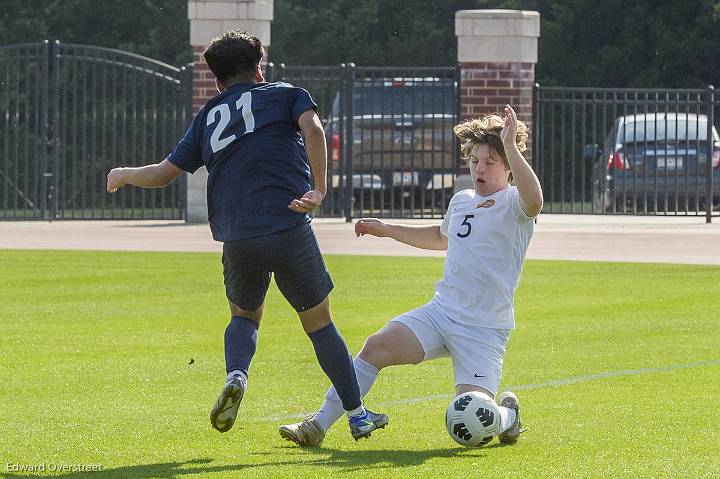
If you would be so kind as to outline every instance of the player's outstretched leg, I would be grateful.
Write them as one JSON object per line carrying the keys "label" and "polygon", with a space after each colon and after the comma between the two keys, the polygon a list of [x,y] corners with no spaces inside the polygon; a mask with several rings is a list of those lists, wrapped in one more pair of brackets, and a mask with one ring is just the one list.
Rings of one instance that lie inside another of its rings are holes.
{"label": "player's outstretched leg", "polygon": [[[425,353],[414,332],[406,325],[399,322],[391,321],[382,330],[368,338],[362,350],[353,362],[361,395],[364,397],[373,385],[381,369],[390,365],[415,364],[422,361]],[[281,436],[302,446],[318,446],[329,429],[345,412],[341,400],[334,386],[327,393],[324,402],[318,412],[305,418],[303,422],[281,426],[279,431]],[[374,429],[380,429],[388,424],[387,416],[370,412],[366,420],[373,423]],[[364,437],[363,426],[356,428],[359,437]]]}
{"label": "player's outstretched leg", "polygon": [[320,366],[331,381],[340,399],[342,406],[348,417],[351,433],[354,438],[369,437],[374,430],[387,425],[387,418],[367,411],[363,406],[357,377],[350,353],[342,337],[331,320],[329,308],[329,301],[327,297],[322,303],[310,309],[299,313],[304,328],[313,345]]}
{"label": "player's outstretched leg", "polygon": [[[331,387],[328,391],[324,402],[317,412],[306,417],[302,422],[280,426],[279,432],[282,437],[301,446],[312,447],[320,445],[330,427],[345,414],[341,401],[334,387]],[[378,376],[379,370],[371,364],[359,357],[355,357],[353,363],[360,389],[361,396],[364,397],[370,389]]]}
{"label": "player's outstretched leg", "polygon": [[518,440],[521,433],[525,431],[522,428],[519,411],[520,407],[519,402],[515,394],[509,391],[507,391],[500,394],[497,398],[497,402],[500,407],[503,407],[514,413],[514,417],[499,434],[498,437],[500,444],[507,445],[515,444]]}

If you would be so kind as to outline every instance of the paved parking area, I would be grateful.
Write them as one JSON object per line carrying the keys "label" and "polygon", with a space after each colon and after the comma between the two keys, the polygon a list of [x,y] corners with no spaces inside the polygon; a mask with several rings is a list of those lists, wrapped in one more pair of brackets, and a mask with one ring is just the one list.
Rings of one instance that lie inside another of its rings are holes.
{"label": "paved parking area", "polygon": [[[714,223],[706,225],[704,217],[643,217],[560,215],[546,214],[539,218],[528,253],[528,259],[551,259],[706,264],[720,264],[720,218],[714,218]],[[83,250],[220,252],[221,245],[213,241],[207,225],[187,224],[177,221],[59,221],[55,222],[0,222],[0,249],[66,249]],[[422,250],[401,244],[387,238],[355,237],[352,225],[338,219],[316,219],[313,223],[324,254],[390,255],[413,256],[443,256],[444,252]],[[437,224],[440,220],[394,220],[406,224]]]}

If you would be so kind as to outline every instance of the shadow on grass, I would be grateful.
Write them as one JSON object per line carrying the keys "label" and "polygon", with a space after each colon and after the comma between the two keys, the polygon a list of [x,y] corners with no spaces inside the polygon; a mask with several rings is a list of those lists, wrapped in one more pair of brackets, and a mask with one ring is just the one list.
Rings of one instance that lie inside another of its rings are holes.
{"label": "shadow on grass", "polygon": [[293,459],[262,463],[212,465],[213,460],[208,458],[187,461],[125,466],[100,471],[72,472],[56,475],[41,474],[35,475],[20,473],[8,473],[0,474],[2,478],[44,479],[48,477],[67,479],[102,479],[125,478],[142,479],[165,478],[180,478],[193,475],[226,472],[243,472],[269,470],[275,467],[302,466],[337,468],[347,472],[372,469],[401,468],[421,465],[428,459],[452,457],[484,457],[484,449],[468,449],[460,447],[441,449],[417,450],[343,450],[328,448],[314,448],[302,449],[290,446],[276,448],[274,453],[266,452],[249,453],[253,456],[277,454],[294,456]]}

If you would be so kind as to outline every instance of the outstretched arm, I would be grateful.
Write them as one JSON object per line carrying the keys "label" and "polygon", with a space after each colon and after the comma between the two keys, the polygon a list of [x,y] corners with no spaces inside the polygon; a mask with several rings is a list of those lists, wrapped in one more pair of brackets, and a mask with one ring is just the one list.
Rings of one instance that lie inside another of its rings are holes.
{"label": "outstretched arm", "polygon": [[148,165],[141,167],[122,167],[112,169],[107,176],[107,191],[112,193],[115,192],[124,185],[131,185],[146,188],[155,188],[164,187],[172,182],[184,172],[165,158],[161,163]]}
{"label": "outstretched arm", "polygon": [[501,137],[516,186],[519,193],[522,210],[531,218],[539,214],[542,209],[543,203],[543,196],[540,184],[538,179],[531,167],[518,149],[515,140],[517,133],[517,114],[508,104],[505,108],[505,125],[501,132]]}
{"label": "outstretched arm", "polygon": [[367,234],[379,237],[390,237],[402,243],[422,249],[437,250],[447,250],[448,244],[447,237],[440,232],[440,225],[417,226],[393,224],[385,223],[377,219],[371,218],[364,218],[357,221],[355,225],[355,232],[358,237]]}

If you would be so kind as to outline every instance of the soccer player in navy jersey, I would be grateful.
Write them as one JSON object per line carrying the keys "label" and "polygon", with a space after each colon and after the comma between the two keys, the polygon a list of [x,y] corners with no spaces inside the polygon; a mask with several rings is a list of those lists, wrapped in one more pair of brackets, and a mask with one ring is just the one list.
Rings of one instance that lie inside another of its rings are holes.
{"label": "soccer player in navy jersey", "polygon": [[207,194],[209,222],[214,239],[223,243],[222,259],[226,292],[232,317],[225,332],[226,383],[210,414],[211,425],[221,433],[230,430],[235,422],[239,406],[247,387],[249,365],[256,349],[257,334],[263,311],[264,301],[272,273],[281,292],[298,313],[304,329],[312,343],[319,363],[337,391],[348,417],[352,436],[357,440],[388,424],[387,416],[371,412],[363,407],[356,375],[348,348],[332,322],[329,306],[329,294],[333,286],[307,215],[320,205],[326,193],[327,152],[324,131],[316,111],[317,107],[307,91],[282,82],[266,83],[259,66],[262,55],[261,41],[247,32],[230,30],[212,41],[204,53],[205,60],[215,76],[218,93],[197,114],[188,130],[170,155],[160,163],[136,168],[114,168],[107,176],[107,191],[114,192],[125,184],[148,188],[165,187],[184,172],[192,173],[204,165],[208,172]]}

